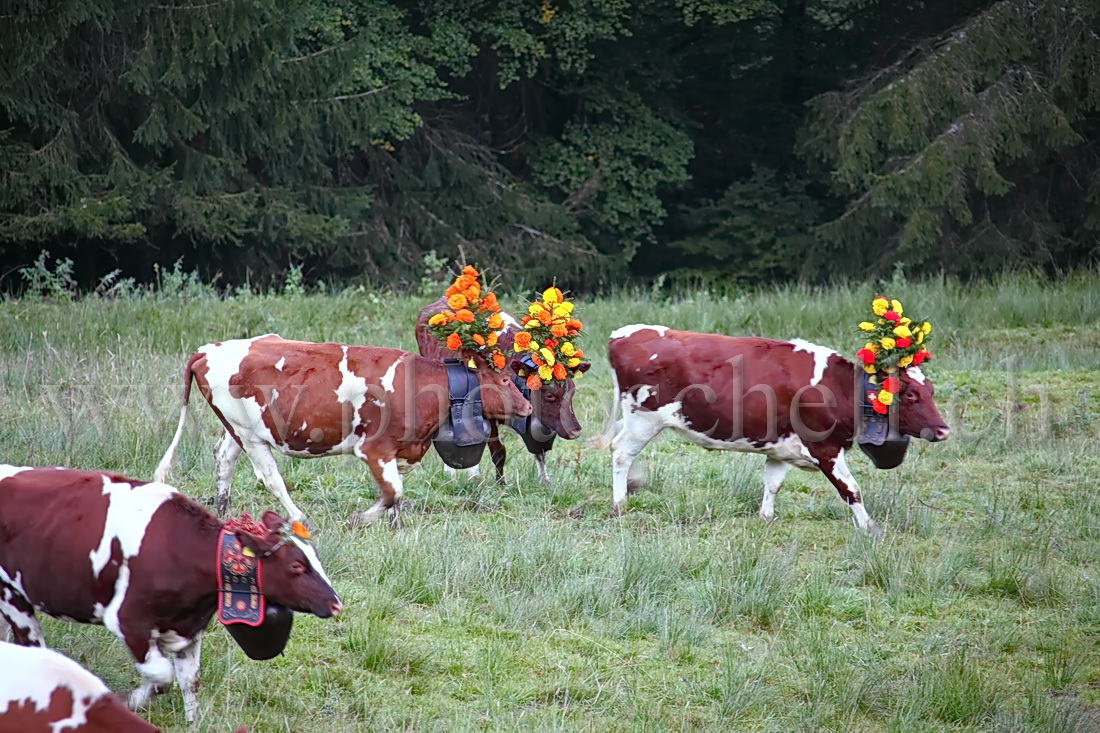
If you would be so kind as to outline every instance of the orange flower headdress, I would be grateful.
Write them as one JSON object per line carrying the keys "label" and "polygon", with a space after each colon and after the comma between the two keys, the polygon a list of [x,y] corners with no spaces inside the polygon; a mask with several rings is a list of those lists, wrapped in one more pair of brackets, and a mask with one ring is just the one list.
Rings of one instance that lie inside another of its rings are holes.
{"label": "orange flower headdress", "polygon": [[933,326],[927,321],[918,321],[904,316],[902,305],[899,300],[878,296],[873,299],[871,307],[875,319],[858,323],[859,332],[868,339],[864,347],[856,353],[866,373],[872,375],[871,381],[877,384],[875,377],[880,372],[886,375],[882,381],[881,388],[870,401],[873,409],[880,414],[886,414],[900,388],[900,382],[893,374],[900,368],[919,365],[932,356],[925,346]]}
{"label": "orange flower headdress", "polygon": [[448,309],[435,314],[429,318],[427,325],[428,331],[450,351],[460,354],[482,356],[490,366],[497,370],[503,370],[506,363],[504,355],[497,347],[498,332],[504,326],[496,296],[492,291],[485,290],[480,280],[481,274],[472,266],[466,266],[446,291]]}
{"label": "orange flower headdress", "polygon": [[584,352],[573,343],[581,334],[583,327],[581,322],[573,316],[574,304],[564,298],[562,291],[556,287],[551,287],[542,292],[541,299],[532,302],[522,320],[525,329],[516,334],[513,347],[516,352],[529,357],[536,371],[527,377],[527,387],[533,390],[541,388],[544,383],[553,380],[565,380],[570,377],[579,378],[589,364],[584,358]]}

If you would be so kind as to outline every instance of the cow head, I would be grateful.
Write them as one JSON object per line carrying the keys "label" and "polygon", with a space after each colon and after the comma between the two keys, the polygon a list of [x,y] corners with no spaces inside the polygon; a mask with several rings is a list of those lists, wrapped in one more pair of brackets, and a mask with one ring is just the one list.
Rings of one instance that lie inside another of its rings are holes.
{"label": "cow head", "polygon": [[508,421],[529,416],[532,411],[532,406],[515,385],[508,371],[494,371],[481,357],[473,357],[479,382],[483,413],[486,418],[498,421]]}
{"label": "cow head", "polygon": [[901,433],[934,442],[946,440],[950,433],[950,429],[945,423],[938,410],[933,399],[934,387],[918,367],[910,367],[899,371],[901,386],[899,393],[900,402],[899,419],[899,429]]}
{"label": "cow head", "polygon": [[[573,411],[572,401],[575,391],[575,385],[572,377],[565,380],[554,379],[544,383],[540,389],[532,391],[530,398],[534,414],[548,430],[552,431],[562,438],[568,440],[577,439],[582,433],[581,427]],[[524,370],[531,370],[521,360],[513,360],[512,367],[517,374]],[[579,364],[575,371],[586,372],[591,366],[590,361]]]}
{"label": "cow head", "polygon": [[261,577],[263,593],[269,600],[297,612],[310,613],[322,618],[338,615],[342,609],[342,605],[322,567],[315,551],[309,543],[294,534],[289,522],[274,512],[268,511],[263,516],[263,524],[267,531],[265,537],[240,529],[235,532],[239,541],[261,558]]}

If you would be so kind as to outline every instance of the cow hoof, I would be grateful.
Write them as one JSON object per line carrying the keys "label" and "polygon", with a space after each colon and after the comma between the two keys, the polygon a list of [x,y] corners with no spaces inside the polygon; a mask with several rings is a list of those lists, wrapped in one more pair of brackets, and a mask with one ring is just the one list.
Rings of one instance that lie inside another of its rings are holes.
{"label": "cow hoof", "polygon": [[773,524],[776,520],[776,516],[774,514],[768,515],[761,513],[759,515],[761,519],[769,525]]}
{"label": "cow hoof", "polygon": [[377,520],[377,515],[373,515],[368,511],[351,514],[346,521],[346,529],[352,529],[363,528],[371,526]]}
{"label": "cow hoof", "polygon": [[885,536],[885,532],[874,523],[870,523],[865,529],[868,535],[875,540],[883,540]]}
{"label": "cow hoof", "polygon": [[622,505],[615,505],[610,508],[609,515],[612,518],[617,518],[623,516],[624,512]]}

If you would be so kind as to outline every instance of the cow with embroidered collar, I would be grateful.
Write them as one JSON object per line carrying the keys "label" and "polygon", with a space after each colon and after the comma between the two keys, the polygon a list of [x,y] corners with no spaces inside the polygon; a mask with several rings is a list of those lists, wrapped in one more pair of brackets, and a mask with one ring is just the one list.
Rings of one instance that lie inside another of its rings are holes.
{"label": "cow with embroidered collar", "polygon": [[[0,616],[9,624],[16,644],[44,646],[44,639],[35,612],[75,622],[105,625],[129,648],[143,681],[129,696],[130,708],[144,707],[154,695],[167,689],[175,677],[182,691],[187,721],[193,721],[197,713],[201,634],[217,610],[219,592],[216,568],[223,524],[205,509],[166,484],[137,482],[112,473],[53,467],[36,468],[0,465]],[[311,545],[287,532],[287,522],[272,511],[263,516],[264,535],[236,529],[237,540],[261,561],[263,594],[269,602],[323,618],[335,616],[343,609]]]}
{"label": "cow with embroidered collar", "polygon": [[[537,419],[539,434],[529,436],[525,443],[526,449],[532,454],[537,466],[539,482],[546,487],[550,487],[551,479],[546,464],[546,454],[552,448],[554,436],[570,441],[580,437],[582,429],[573,411],[572,403],[576,388],[573,379],[550,381],[537,390],[524,390],[532,406],[531,418]],[[427,329],[428,318],[448,308],[445,296],[420,310],[415,331],[419,353],[426,358],[441,361],[455,355],[443,348]],[[496,482],[503,484],[507,453],[499,434],[499,426],[506,421],[491,419],[488,446],[496,474]],[[523,328],[511,314],[501,311],[504,328],[497,331],[497,346],[506,354],[512,354],[515,335]],[[531,366],[515,356],[509,364],[514,374],[531,371]],[[591,365],[586,362],[578,366],[579,371],[586,371]],[[469,470],[473,476],[477,476],[477,466]],[[444,467],[449,474],[454,474],[454,469]],[[517,388],[524,381],[520,378],[517,381]]]}
{"label": "cow with embroidered collar", "polygon": [[[100,679],[69,658],[55,651],[38,647],[28,647],[0,642],[0,733],[128,733],[158,733],[158,729],[128,709],[106,686]],[[248,733],[243,725],[234,733]]]}
{"label": "cow with embroidered collar", "polygon": [[[381,495],[372,508],[349,517],[349,526],[366,526],[389,511],[393,527],[401,527],[400,502],[403,491],[403,475],[419,462],[431,445],[432,437],[450,413],[445,365],[398,349],[286,340],[274,333],[253,338],[211,343],[199,348],[188,360],[184,374],[183,406],[176,434],[156,470],[156,480],[164,481],[185,426],[192,379],[226,429],[215,448],[218,513],[223,515],[228,509],[233,470],[242,451],[247,455],[257,476],[282,504],[294,521],[305,517],[290,498],[271,451],[305,459],[349,453],[368,465]],[[494,371],[479,359],[477,373],[484,412],[487,418],[505,420],[528,416],[532,408],[506,374]]]}
{"label": "cow with embroidered collar", "polygon": [[[857,526],[876,537],[882,534],[864,508],[859,487],[845,459],[856,435],[861,399],[861,368],[832,350],[801,340],[782,341],[759,338],[741,338],[672,330],[662,326],[634,325],[621,328],[609,335],[609,356],[615,384],[615,405],[624,415],[609,432],[613,469],[612,512],[622,511],[629,489],[637,488],[629,473],[635,457],[659,432],[671,427],[687,440],[709,449],[760,453],[766,456],[761,517],[774,520],[774,501],[788,467],[822,472],[852,509]],[[899,426],[900,433],[934,442],[947,439],[950,431],[933,403],[933,386],[918,367],[900,369]]]}

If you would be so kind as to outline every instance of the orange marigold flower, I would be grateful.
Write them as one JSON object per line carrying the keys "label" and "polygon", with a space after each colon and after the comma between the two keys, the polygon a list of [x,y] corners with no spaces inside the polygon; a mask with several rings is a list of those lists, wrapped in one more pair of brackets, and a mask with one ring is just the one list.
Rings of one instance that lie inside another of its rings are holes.
{"label": "orange marigold flower", "polygon": [[487,342],[489,346],[496,346],[498,339],[498,334],[494,331],[490,332],[487,338]]}
{"label": "orange marigold flower", "polygon": [[493,314],[488,320],[488,327],[494,331],[498,330],[502,328],[504,324],[503,319],[499,314]]}
{"label": "orange marigold flower", "polygon": [[465,289],[464,293],[468,301],[474,301],[480,298],[481,291],[480,286],[475,283]]}
{"label": "orange marigold flower", "polygon": [[454,286],[458,292],[463,292],[477,281],[475,280],[477,279],[464,275],[457,277],[454,282]]}
{"label": "orange marigold flower", "polygon": [[576,349],[574,356],[574,357],[579,359],[583,358],[584,354],[582,349]]}
{"label": "orange marigold flower", "polygon": [[478,271],[472,266],[467,265],[463,268],[462,273],[467,276],[473,278],[477,278],[479,275]]}
{"label": "orange marigold flower", "polygon": [[447,320],[447,316],[442,313],[436,313],[429,318],[427,322],[429,326],[434,326],[446,324]]}
{"label": "orange marigold flower", "polygon": [[544,325],[548,325],[552,322],[553,318],[551,314],[543,309],[538,315],[538,320]]}
{"label": "orange marigold flower", "polygon": [[446,344],[447,348],[453,351],[458,351],[462,347],[462,343],[461,339],[457,333],[452,333],[447,337]]}
{"label": "orange marigold flower", "polygon": [[565,326],[560,324],[553,324],[550,330],[552,335],[558,337],[563,337],[567,335],[567,330]]}
{"label": "orange marigold flower", "polygon": [[457,293],[448,297],[447,303],[450,308],[457,310],[465,307],[468,303],[466,296],[460,293]]}
{"label": "orange marigold flower", "polygon": [[515,335],[514,344],[520,348],[525,349],[529,347],[531,342],[531,336],[529,332],[525,331],[521,331]]}
{"label": "orange marigold flower", "polygon": [[524,315],[521,320],[521,324],[525,325],[533,319],[530,315]]}
{"label": "orange marigold flower", "polygon": [[556,380],[564,381],[567,376],[566,367],[560,362],[559,362],[553,366],[553,375]]}
{"label": "orange marigold flower", "polygon": [[491,292],[486,294],[482,301],[482,307],[495,313],[499,313],[500,309],[495,293]]}
{"label": "orange marigold flower", "polygon": [[568,327],[577,331],[581,331],[583,327],[581,322],[576,319],[570,319],[566,322]]}
{"label": "orange marigold flower", "polygon": [[445,292],[445,297],[449,298],[454,295],[459,293],[462,291],[454,283],[447,288]]}
{"label": "orange marigold flower", "polygon": [[480,334],[476,333],[472,335],[472,340],[477,344],[481,346],[486,346],[486,339]]}
{"label": "orange marigold flower", "polygon": [[456,320],[466,323],[472,323],[474,320],[474,314],[469,310],[465,308],[457,309],[455,316]]}
{"label": "orange marigold flower", "polygon": [[533,390],[539,390],[542,386],[542,380],[537,374],[533,374],[528,376],[526,380],[526,385],[528,389]]}
{"label": "orange marigold flower", "polygon": [[533,363],[537,366],[543,366],[545,363],[541,357],[533,351],[529,355]]}
{"label": "orange marigold flower", "polygon": [[494,367],[499,370],[504,369],[506,361],[504,356],[501,352],[497,351],[493,355],[492,359]]}

